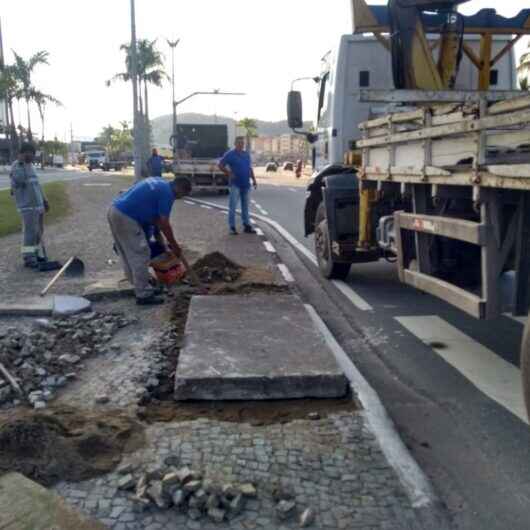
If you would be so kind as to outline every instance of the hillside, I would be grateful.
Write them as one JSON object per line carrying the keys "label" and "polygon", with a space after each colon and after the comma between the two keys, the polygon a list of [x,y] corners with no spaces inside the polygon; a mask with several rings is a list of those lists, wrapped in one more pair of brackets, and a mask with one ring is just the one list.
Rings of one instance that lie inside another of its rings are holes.
{"label": "hillside", "polygon": [[[179,123],[203,124],[210,124],[215,123],[228,125],[229,137],[230,144],[233,143],[235,128],[235,120],[229,117],[206,115],[198,113],[186,113],[178,115],[178,119]],[[151,121],[153,134],[153,139],[156,146],[168,145],[172,126],[172,115],[168,115],[155,118]],[[258,135],[266,135],[277,136],[282,134],[286,134],[291,132],[287,125],[287,121],[271,122],[257,120],[258,130]],[[310,127],[312,123],[306,122],[306,128]]]}

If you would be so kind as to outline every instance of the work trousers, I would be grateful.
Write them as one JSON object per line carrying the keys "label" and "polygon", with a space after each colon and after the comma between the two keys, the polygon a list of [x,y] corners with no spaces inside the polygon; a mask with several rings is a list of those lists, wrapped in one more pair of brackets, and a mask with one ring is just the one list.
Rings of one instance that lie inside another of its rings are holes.
{"label": "work trousers", "polygon": [[45,259],[46,255],[43,242],[44,224],[44,213],[40,208],[28,209],[20,212],[22,218],[23,232],[23,240],[21,250],[22,256],[25,263],[35,263],[40,259]]}
{"label": "work trousers", "polygon": [[236,229],[236,209],[239,201],[241,204],[241,215],[243,226],[250,226],[249,207],[250,188],[241,188],[232,184],[230,187],[229,206],[229,212],[228,221],[230,229]]}
{"label": "work trousers", "polygon": [[124,214],[115,207],[111,205],[107,216],[112,235],[119,255],[121,259],[125,275],[127,279],[135,288],[135,293],[137,298],[145,298],[153,295],[153,289],[149,282],[150,278],[149,269],[150,255],[150,251],[145,234],[142,228],[138,223],[128,216]]}

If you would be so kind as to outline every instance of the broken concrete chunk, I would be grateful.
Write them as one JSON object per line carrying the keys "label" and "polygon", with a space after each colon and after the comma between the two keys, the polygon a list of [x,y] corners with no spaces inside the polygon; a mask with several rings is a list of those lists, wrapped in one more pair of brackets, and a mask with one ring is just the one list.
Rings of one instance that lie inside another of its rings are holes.
{"label": "broken concrete chunk", "polygon": [[242,495],[246,497],[253,498],[257,497],[257,491],[255,487],[252,483],[247,483],[240,486],[239,485],[239,489]]}
{"label": "broken concrete chunk", "polygon": [[193,493],[197,491],[201,488],[202,485],[200,481],[196,480],[192,480],[184,484],[183,488],[184,492],[189,493]]}
{"label": "broken concrete chunk", "polygon": [[185,467],[180,469],[176,472],[179,478],[181,484],[183,485],[193,480],[194,476],[193,472],[187,467]]}
{"label": "broken concrete chunk", "polygon": [[135,496],[131,496],[130,499],[133,505],[133,511],[136,513],[141,513],[145,511],[150,505],[151,503],[149,499],[142,497]]}
{"label": "broken concrete chunk", "polygon": [[118,489],[123,490],[132,490],[135,485],[135,481],[133,475],[129,473],[121,477],[118,481]]}
{"label": "broken concrete chunk", "polygon": [[110,401],[110,397],[108,395],[104,394],[99,394],[95,396],[95,403],[98,404],[106,404]]}
{"label": "broken concrete chunk", "polygon": [[225,515],[226,512],[224,510],[216,508],[209,508],[207,514],[209,518],[217,524],[219,524],[223,522]]}
{"label": "broken concrete chunk", "polygon": [[202,488],[198,490],[197,490],[189,502],[190,507],[195,507],[201,509],[206,505],[208,499],[208,495]]}
{"label": "broken concrete chunk", "polygon": [[165,491],[167,491],[172,486],[180,484],[180,478],[178,472],[169,472],[171,473],[166,473],[162,479],[162,484]]}
{"label": "broken concrete chunk", "polygon": [[243,496],[240,494],[235,497],[234,497],[230,503],[230,512],[235,515],[239,514],[243,510],[244,504],[244,500]]}
{"label": "broken concrete chunk", "polygon": [[222,495],[230,499],[234,498],[235,497],[240,494],[240,492],[239,488],[238,488],[232,484],[228,483],[229,484],[224,484],[222,488]]}
{"label": "broken concrete chunk", "polygon": [[147,489],[147,494],[149,498],[153,500],[157,506],[157,507],[161,509],[165,509],[169,508],[169,501],[164,493],[162,483],[161,481],[153,481]]}
{"label": "broken concrete chunk", "polygon": [[209,510],[210,509],[218,508],[220,502],[219,497],[215,494],[210,494],[208,497],[206,504],[206,508]]}
{"label": "broken concrete chunk", "polygon": [[71,354],[64,354],[59,357],[59,362],[60,362],[67,364],[76,364],[81,360],[79,356]]}
{"label": "broken concrete chunk", "polygon": [[183,506],[185,504],[187,496],[185,492],[181,489],[177,489],[174,493],[173,492],[172,499],[174,506],[178,508]]}
{"label": "broken concrete chunk", "polygon": [[36,401],[33,403],[34,409],[36,409],[37,410],[46,408],[47,406],[45,401]]}
{"label": "broken concrete chunk", "polygon": [[276,506],[276,514],[280,520],[286,520],[292,517],[295,513],[296,509],[296,505],[294,501],[281,500]]}
{"label": "broken concrete chunk", "polygon": [[119,466],[116,470],[117,474],[124,475],[131,474],[135,469],[134,465],[131,463],[124,463]]}
{"label": "broken concrete chunk", "polygon": [[316,514],[314,510],[310,508],[308,508],[304,510],[300,516],[300,520],[299,521],[300,527],[305,528],[310,526],[314,523],[316,518]]}

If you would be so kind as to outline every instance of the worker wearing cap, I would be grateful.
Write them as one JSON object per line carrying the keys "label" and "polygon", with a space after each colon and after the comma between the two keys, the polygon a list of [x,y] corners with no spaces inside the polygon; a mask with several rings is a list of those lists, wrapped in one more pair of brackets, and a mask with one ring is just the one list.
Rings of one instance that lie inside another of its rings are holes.
{"label": "worker wearing cap", "polygon": [[44,227],[44,213],[49,211],[49,205],[43,192],[33,165],[35,149],[31,143],[23,143],[19,151],[18,159],[13,164],[10,172],[11,194],[14,198],[17,209],[22,219],[23,231],[22,256],[25,267],[38,269],[40,265],[47,262],[43,241]]}
{"label": "worker wearing cap", "polygon": [[175,199],[188,194],[192,190],[189,181],[184,178],[178,178],[171,182],[155,177],[150,177],[138,182],[127,191],[115,199],[108,212],[108,220],[118,253],[122,261],[125,274],[130,283],[134,285],[137,304],[142,305],[150,305],[161,304],[164,300],[155,294],[154,290],[150,283],[149,265],[151,257],[150,249],[146,238],[145,227],[154,225],[158,227],[164,236],[170,251],[178,257],[181,255],[181,249],[175,238],[169,219]]}

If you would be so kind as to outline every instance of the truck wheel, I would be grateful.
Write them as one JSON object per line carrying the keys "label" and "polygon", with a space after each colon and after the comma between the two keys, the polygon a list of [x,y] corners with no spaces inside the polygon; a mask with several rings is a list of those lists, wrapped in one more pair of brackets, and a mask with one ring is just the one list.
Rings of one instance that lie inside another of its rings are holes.
{"label": "truck wheel", "polygon": [[527,413],[530,419],[530,319],[526,325],[521,347],[520,363],[521,367],[522,379],[523,393],[525,401]]}
{"label": "truck wheel", "polygon": [[351,266],[349,263],[339,263],[334,261],[331,249],[325,204],[321,202],[317,209],[315,221],[315,248],[318,264],[321,272],[323,276],[329,279],[344,279],[348,276]]}

